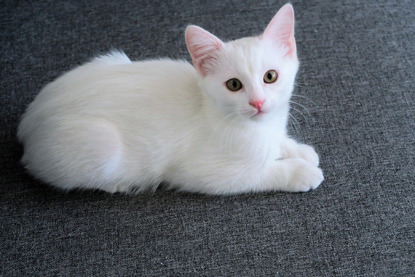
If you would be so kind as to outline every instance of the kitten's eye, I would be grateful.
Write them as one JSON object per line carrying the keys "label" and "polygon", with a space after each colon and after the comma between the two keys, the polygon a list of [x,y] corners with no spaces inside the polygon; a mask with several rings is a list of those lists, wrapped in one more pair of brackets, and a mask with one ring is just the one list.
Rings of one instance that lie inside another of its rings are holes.
{"label": "kitten's eye", "polygon": [[278,73],[274,70],[270,70],[266,72],[263,79],[265,83],[274,83],[278,78]]}
{"label": "kitten's eye", "polygon": [[226,83],[227,88],[232,91],[237,91],[241,89],[242,87],[242,83],[237,79],[235,78],[231,78],[233,79],[228,80]]}

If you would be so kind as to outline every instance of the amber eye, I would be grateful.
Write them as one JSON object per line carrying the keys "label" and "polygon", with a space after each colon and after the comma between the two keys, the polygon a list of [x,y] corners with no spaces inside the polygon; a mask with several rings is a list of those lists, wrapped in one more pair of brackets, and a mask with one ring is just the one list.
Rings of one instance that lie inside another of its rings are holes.
{"label": "amber eye", "polygon": [[228,80],[226,83],[227,88],[232,91],[237,91],[241,89],[242,87],[242,83],[237,79],[235,78],[231,78],[233,79]]}
{"label": "amber eye", "polygon": [[263,79],[265,83],[274,83],[278,78],[278,73],[274,70],[270,70],[266,72]]}

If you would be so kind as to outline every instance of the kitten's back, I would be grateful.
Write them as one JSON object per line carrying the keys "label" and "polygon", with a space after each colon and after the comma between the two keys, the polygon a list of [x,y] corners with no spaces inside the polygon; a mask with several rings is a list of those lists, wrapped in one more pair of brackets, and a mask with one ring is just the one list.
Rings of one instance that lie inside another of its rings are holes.
{"label": "kitten's back", "polygon": [[[63,75],[45,87],[27,110],[18,129],[18,137],[25,147],[25,153],[22,161],[33,174],[50,183],[58,183],[64,188],[92,185],[108,191],[120,191],[128,189],[128,184],[140,183],[143,189],[149,184],[157,184],[159,180],[155,180],[150,176],[156,176],[169,161],[168,153],[162,155],[167,136],[172,144],[181,140],[181,133],[186,133],[186,120],[192,119],[200,106],[201,96],[197,89],[197,78],[193,67],[185,61],[174,61],[167,59],[154,61],[132,62],[123,54],[119,52],[97,58]],[[115,183],[126,184],[124,188],[114,187]],[[154,151],[162,153],[154,159]]]}

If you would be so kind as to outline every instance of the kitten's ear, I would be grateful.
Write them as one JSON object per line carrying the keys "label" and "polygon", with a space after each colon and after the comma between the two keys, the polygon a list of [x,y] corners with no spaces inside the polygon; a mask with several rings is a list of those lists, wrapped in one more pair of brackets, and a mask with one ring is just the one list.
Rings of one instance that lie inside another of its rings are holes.
{"label": "kitten's ear", "polygon": [[212,34],[203,29],[195,25],[191,25],[186,28],[185,35],[186,43],[190,54],[192,58],[193,64],[195,68],[202,76],[206,76],[209,70],[209,66],[214,60],[216,56],[216,52],[223,47],[223,42],[218,38]]}
{"label": "kitten's ear", "polygon": [[281,8],[273,18],[265,30],[263,36],[266,39],[272,40],[274,42],[280,45],[282,44],[287,50],[286,54],[294,58],[296,54],[296,44],[294,36],[294,12],[293,8],[291,4],[286,4]]}

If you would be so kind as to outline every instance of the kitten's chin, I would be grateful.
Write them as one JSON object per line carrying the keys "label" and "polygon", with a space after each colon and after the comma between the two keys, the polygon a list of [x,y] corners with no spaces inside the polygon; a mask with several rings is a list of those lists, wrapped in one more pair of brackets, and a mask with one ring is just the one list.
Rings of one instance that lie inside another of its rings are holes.
{"label": "kitten's chin", "polygon": [[249,119],[253,121],[261,121],[266,119],[269,115],[268,113],[263,111],[261,111],[254,113],[255,114],[249,116]]}

